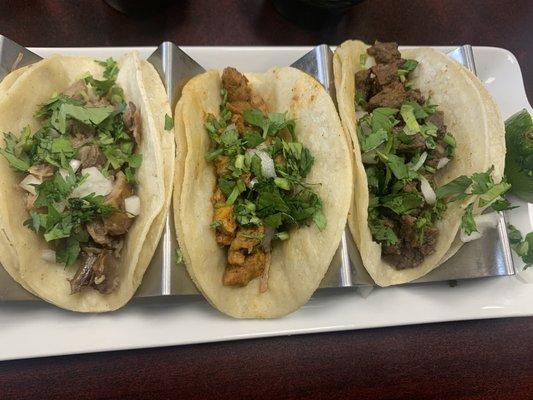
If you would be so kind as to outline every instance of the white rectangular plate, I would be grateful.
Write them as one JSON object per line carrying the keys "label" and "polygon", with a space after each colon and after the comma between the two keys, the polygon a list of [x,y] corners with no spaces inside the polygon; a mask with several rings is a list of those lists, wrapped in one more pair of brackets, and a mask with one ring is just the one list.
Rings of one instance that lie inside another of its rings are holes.
{"label": "white rectangular plate", "polygon": [[[144,299],[136,299],[119,311],[113,313],[92,315],[74,313],[62,310],[43,302],[0,303],[0,360],[90,352],[185,344],[281,335],[286,335],[444,321],[533,315],[533,271],[528,270],[518,276],[462,281],[454,288],[445,283],[423,284],[373,290],[366,299],[354,288],[320,290],[298,311],[286,317],[273,320],[234,320],[214,310],[201,296],[186,296]],[[476,47],[474,51],[479,76],[496,100],[505,119],[522,108],[532,111],[525,94],[520,68],[514,56],[504,48]],[[277,65],[289,65],[308,51],[311,47],[184,47],[183,49],[206,68],[222,68],[230,64],[243,71],[260,72]],[[100,58],[112,56],[117,57],[133,48],[41,48],[32,50],[44,57],[59,53],[87,55]],[[520,208],[510,211],[508,219],[525,233],[533,229],[533,205],[516,201]],[[135,48],[146,58],[155,48]],[[520,270],[523,264],[515,257],[515,266]],[[442,47],[442,51],[449,51],[454,47]]]}

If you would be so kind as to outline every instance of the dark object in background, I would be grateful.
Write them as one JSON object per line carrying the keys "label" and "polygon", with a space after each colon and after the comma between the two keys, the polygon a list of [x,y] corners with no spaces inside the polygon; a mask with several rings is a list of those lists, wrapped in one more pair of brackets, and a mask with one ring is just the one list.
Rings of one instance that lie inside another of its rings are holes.
{"label": "dark object in background", "polygon": [[272,0],[275,7],[283,16],[302,27],[310,29],[317,29],[327,25],[338,23],[344,13],[356,4],[363,0]]}
{"label": "dark object in background", "polygon": [[136,16],[143,16],[152,15],[160,11],[167,6],[173,1],[171,0],[104,0],[107,4],[118,11],[123,13],[127,15]]}

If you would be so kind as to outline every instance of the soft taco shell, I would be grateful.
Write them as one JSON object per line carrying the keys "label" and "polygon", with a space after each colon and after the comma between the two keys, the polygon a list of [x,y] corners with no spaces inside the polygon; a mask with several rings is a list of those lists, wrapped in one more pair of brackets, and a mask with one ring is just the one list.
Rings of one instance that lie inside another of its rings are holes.
{"label": "soft taco shell", "polygon": [[[495,168],[493,175],[496,182],[501,179],[504,167],[505,148],[503,123],[497,107],[488,92],[475,76],[440,52],[430,48],[416,48],[402,51],[402,58],[418,60],[419,64],[417,68],[410,76],[414,88],[418,88],[426,98],[431,97],[432,101],[444,112],[446,125],[455,138],[457,145],[454,159],[436,174],[436,182],[439,187],[461,175],[471,176],[474,172],[486,171],[492,164]],[[454,254],[462,244],[455,240],[467,202],[454,202],[448,204],[448,208],[443,217],[436,225],[440,232],[435,252],[429,256],[417,267],[403,270],[398,270],[381,259],[381,245],[374,241],[367,223],[369,198],[366,175],[356,134],[355,89],[355,73],[361,69],[360,58],[369,46],[359,41],[346,41],[335,50],[334,61],[335,84],[339,111],[343,125],[351,140],[354,151],[354,172],[355,178],[354,199],[354,212],[348,223],[366,269],[377,284],[383,286],[409,282],[425,275]]]}
{"label": "soft taco shell", "polygon": [[269,318],[282,316],[295,310],[306,303],[321,281],[337,248],[344,228],[351,199],[352,181],[348,144],[345,137],[332,100],[320,84],[308,75],[298,70],[288,67],[272,69],[263,74],[247,74],[253,92],[262,96],[271,112],[288,112],[288,117],[296,119],[296,132],[299,140],[311,150],[316,160],[306,181],[320,184],[316,188],[322,200],[327,223],[325,231],[319,231],[314,224],[290,232],[291,237],[288,241],[275,244],[273,251],[267,292],[259,293],[259,278],[244,287],[228,287],[222,285],[222,278],[226,264],[226,251],[217,245],[211,225],[213,209],[210,201],[216,182],[213,166],[204,158],[210,147],[210,139],[203,125],[208,114],[219,115],[221,79],[218,71],[210,71],[194,78],[186,85],[175,112],[176,128],[176,137],[180,146],[177,151],[174,197],[175,222],[179,245],[190,276],[211,304],[226,314],[241,318]]}
{"label": "soft taco shell", "polygon": [[[133,295],[140,283],[158,241],[165,220],[160,216],[167,213],[164,205],[168,206],[171,189],[173,167],[168,163],[169,171],[164,171],[163,156],[171,158],[174,152],[172,143],[173,132],[164,132],[164,118],[160,120],[162,111],[171,112],[161,81],[157,86],[154,79],[156,72],[140,62],[135,52],[123,57],[119,62],[119,73],[116,81],[123,88],[126,101],[131,101],[140,109],[142,120],[142,139],[139,151],[143,157],[143,162],[137,172],[138,185],[137,192],[141,200],[141,212],[127,234],[118,266],[120,285],[113,293],[104,295],[95,290],[87,289],[71,296],[68,279],[74,275],[78,265],[65,269],[63,265],[42,260],[42,250],[49,248],[47,242],[22,225],[28,214],[22,200],[23,193],[16,187],[22,177],[12,170],[4,158],[0,158],[0,229],[7,240],[3,240],[4,246],[10,251],[0,254],[0,260],[9,274],[34,294],[60,307],[80,312],[100,312],[114,310],[124,305]],[[28,124],[34,133],[41,125],[33,116],[39,105],[50,98],[54,92],[61,92],[88,71],[98,79],[102,79],[102,69],[93,59],[85,57],[54,56],[39,62],[18,76],[0,98],[0,131],[18,133]]]}

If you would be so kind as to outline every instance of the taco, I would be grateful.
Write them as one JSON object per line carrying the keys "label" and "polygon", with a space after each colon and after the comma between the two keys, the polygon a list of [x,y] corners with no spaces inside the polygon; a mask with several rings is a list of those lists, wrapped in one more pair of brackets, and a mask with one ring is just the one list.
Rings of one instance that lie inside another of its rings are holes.
{"label": "taco", "polygon": [[347,41],[337,48],[334,57],[334,70],[339,112],[343,125],[351,140],[354,150],[354,213],[347,221],[365,267],[379,286],[405,283],[425,275],[454,254],[463,245],[457,233],[470,234],[476,230],[474,217],[490,205],[502,200],[500,195],[508,189],[508,184],[501,182],[504,167],[505,145],[503,122],[496,105],[488,92],[474,75],[439,51],[429,48],[406,49],[400,53],[397,43],[375,43],[372,47],[359,41]]}
{"label": "taco", "polygon": [[177,152],[174,197],[175,224],[181,253],[191,278],[212,305],[226,314],[241,318],[272,318],[290,313],[307,302],[326,272],[341,238],[351,200],[352,182],[349,148],[332,100],[319,83],[301,71],[288,67],[272,69],[263,74],[242,74],[234,68],[226,68],[221,75],[216,71],[209,71],[192,79],[185,87],[175,112],[177,140],[181,145]]}
{"label": "taco", "polygon": [[84,312],[100,312],[114,310],[126,304],[138,288],[161,235],[171,198],[175,155],[173,129],[165,130],[165,115],[171,112],[165,90],[154,67],[131,52],[117,62],[112,59],[100,61],[85,57],[55,56],[8,75],[0,93],[0,128],[5,143],[0,148],[0,261],[8,273],[26,289],[45,300],[65,309]]}

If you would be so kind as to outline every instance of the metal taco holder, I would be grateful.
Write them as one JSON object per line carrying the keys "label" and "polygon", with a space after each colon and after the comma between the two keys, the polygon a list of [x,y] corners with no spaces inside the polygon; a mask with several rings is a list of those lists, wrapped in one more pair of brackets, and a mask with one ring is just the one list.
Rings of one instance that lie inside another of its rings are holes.
{"label": "metal taco holder", "polygon": [[[458,253],[436,269],[413,283],[462,280],[463,279],[511,275],[515,273],[506,231],[504,214],[500,213],[498,227],[490,230],[480,239],[464,244]],[[161,239],[153,258],[135,297],[148,297],[174,295],[190,295],[199,293],[187,273],[184,264],[175,264],[175,255],[178,248],[175,233],[171,207]],[[157,70],[165,86],[173,110],[187,81],[194,76],[206,70],[172,42],[164,42],[147,59]],[[358,287],[368,287],[374,284],[363,265],[349,230],[345,229],[341,241],[328,270],[319,288]],[[330,48],[323,44],[314,48],[290,65],[309,74],[322,84],[336,102],[332,62],[333,54]],[[42,58],[5,37],[0,35],[0,80],[14,69],[31,64]],[[36,298],[16,283],[3,268],[0,268],[0,301],[36,300]],[[475,67],[472,49],[466,44],[447,54],[475,73]]]}

